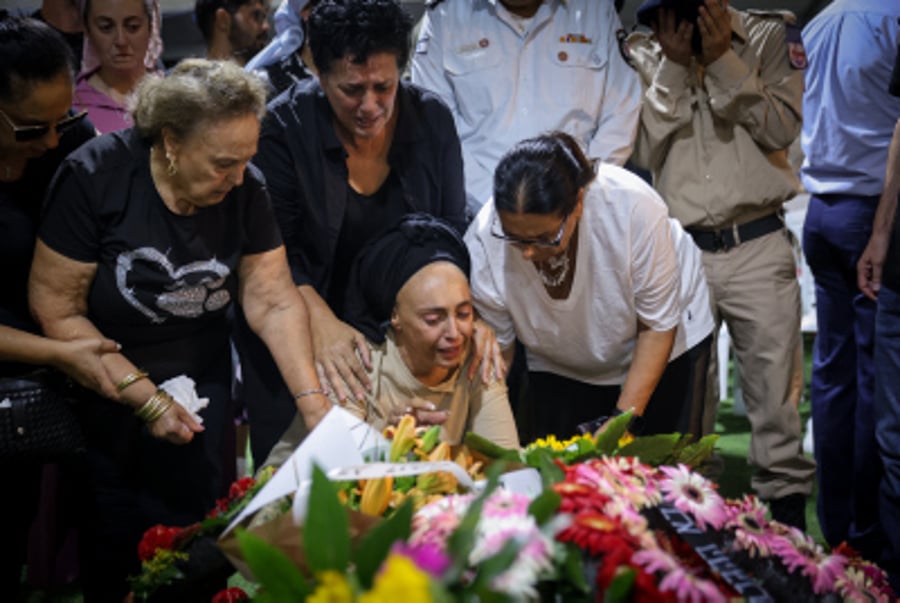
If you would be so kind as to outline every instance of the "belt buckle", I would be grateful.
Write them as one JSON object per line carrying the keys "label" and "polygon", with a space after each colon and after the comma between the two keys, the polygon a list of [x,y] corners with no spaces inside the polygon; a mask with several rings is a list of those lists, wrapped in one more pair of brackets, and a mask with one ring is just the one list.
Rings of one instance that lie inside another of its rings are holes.
{"label": "belt buckle", "polygon": [[724,235],[727,231],[723,230],[717,230],[713,232],[713,242],[714,252],[723,251],[728,251],[731,247],[727,239]]}

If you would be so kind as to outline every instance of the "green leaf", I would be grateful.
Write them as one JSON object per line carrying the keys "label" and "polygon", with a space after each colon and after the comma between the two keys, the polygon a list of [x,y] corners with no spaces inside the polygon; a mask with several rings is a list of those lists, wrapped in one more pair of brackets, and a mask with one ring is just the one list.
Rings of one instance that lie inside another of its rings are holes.
{"label": "green leaf", "polygon": [[563,573],[565,577],[575,588],[584,593],[588,593],[590,589],[585,577],[585,570],[583,564],[583,553],[581,549],[573,544],[567,543],[565,549],[565,556],[563,568]]}
{"label": "green leaf", "polygon": [[681,450],[676,461],[685,464],[692,468],[699,467],[704,462],[712,456],[719,436],[716,434],[710,434],[693,443],[686,446]]}
{"label": "green leaf", "polygon": [[632,442],[619,449],[617,453],[622,456],[631,456],[638,457],[642,462],[653,466],[657,466],[665,461],[670,455],[680,440],[682,436],[677,433],[670,434],[658,434],[638,437]]}
{"label": "green leaf", "polygon": [[469,431],[465,436],[464,441],[465,445],[472,450],[477,451],[491,458],[514,462],[521,462],[521,455],[518,450],[505,448],[500,446],[489,440],[479,435]]}
{"label": "green leaf", "polygon": [[557,465],[550,453],[545,450],[538,450],[534,456],[536,460],[536,467],[540,473],[544,489],[547,489],[554,484],[561,482],[565,478],[565,474],[562,468]]}
{"label": "green leaf", "polygon": [[619,441],[626,431],[632,416],[632,412],[627,412],[613,418],[608,424],[607,428],[596,437],[595,442],[595,448],[598,455],[611,455],[617,450]]}
{"label": "green leaf", "polygon": [[533,516],[538,525],[543,525],[554,516],[561,503],[561,497],[558,493],[551,489],[546,489],[529,504],[528,510],[529,514]]}
{"label": "green leaf", "polygon": [[624,569],[620,568],[604,595],[604,603],[628,603],[631,599],[631,593],[637,574],[636,570],[632,568]]}
{"label": "green leaf", "polygon": [[404,493],[409,492],[416,484],[416,476],[398,476],[394,478],[394,489],[399,492]]}
{"label": "green leaf", "polygon": [[363,588],[370,589],[375,575],[387,556],[393,543],[397,541],[404,541],[410,536],[413,511],[412,499],[407,498],[399,508],[389,517],[373,527],[361,542],[354,556],[357,576]]}
{"label": "green leaf", "polygon": [[276,547],[257,536],[240,528],[236,534],[242,554],[255,577],[272,601],[297,601],[304,600],[313,590],[298,568],[288,556]]}
{"label": "green leaf", "polygon": [[339,502],[335,486],[318,466],[313,465],[312,482],[310,491],[307,518],[316,518],[312,521],[307,521],[303,527],[303,547],[307,562],[311,570],[316,573],[331,569],[342,573],[346,570],[350,556],[350,541],[347,511]]}

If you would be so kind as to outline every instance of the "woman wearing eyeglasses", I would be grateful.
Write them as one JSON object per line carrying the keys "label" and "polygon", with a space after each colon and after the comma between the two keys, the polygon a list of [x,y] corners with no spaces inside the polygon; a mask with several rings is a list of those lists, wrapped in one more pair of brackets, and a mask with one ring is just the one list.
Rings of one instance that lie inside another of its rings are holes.
{"label": "woman wearing eyeglasses", "polygon": [[553,434],[565,437],[574,434],[580,425],[593,422],[592,431],[604,423],[596,419],[630,411],[639,417],[632,424],[632,432],[645,434],[680,431],[698,434],[713,323],[698,251],[677,222],[669,218],[664,203],[646,183],[623,169],[603,164],[595,171],[576,141],[566,134],[559,132],[519,142],[500,162],[494,175],[494,200],[483,207],[465,236],[472,256],[472,291],[478,313],[494,328],[510,362],[515,338],[525,346],[528,371],[528,396],[533,412],[534,436]]}
{"label": "woman wearing eyeglasses", "polygon": [[[51,366],[64,371],[81,382],[113,387],[100,364],[99,355],[118,349],[114,342],[97,336],[63,342],[42,337],[27,308],[27,283],[43,196],[55,170],[67,154],[95,135],[93,125],[71,111],[73,79],[71,69],[71,51],[61,35],[42,22],[9,16],[0,10],[0,114],[0,273],[4,277],[0,290],[0,382],[5,386],[40,367]],[[0,593],[10,600],[17,600],[26,548],[28,530],[36,513],[43,465],[40,460],[17,459],[14,463],[0,460],[0,470],[9,484],[15,484],[15,494],[0,497],[0,515],[10,518],[5,529],[7,562],[0,565]],[[44,542],[49,550],[53,543]]]}

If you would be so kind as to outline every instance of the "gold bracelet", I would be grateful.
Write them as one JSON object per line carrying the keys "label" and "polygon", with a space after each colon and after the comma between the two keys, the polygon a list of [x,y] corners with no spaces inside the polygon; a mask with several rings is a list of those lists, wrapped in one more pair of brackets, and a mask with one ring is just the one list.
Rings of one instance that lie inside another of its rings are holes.
{"label": "gold bracelet", "polygon": [[116,389],[119,394],[132,384],[149,376],[149,374],[145,371],[139,369],[130,373],[117,383]]}
{"label": "gold bracelet", "polygon": [[318,388],[314,388],[301,391],[293,395],[294,399],[297,400],[304,397],[317,394],[326,395],[326,391],[320,387]]}
{"label": "gold bracelet", "polygon": [[163,415],[175,402],[171,395],[163,389],[158,389],[145,403],[135,410],[135,415],[147,423],[152,423]]}

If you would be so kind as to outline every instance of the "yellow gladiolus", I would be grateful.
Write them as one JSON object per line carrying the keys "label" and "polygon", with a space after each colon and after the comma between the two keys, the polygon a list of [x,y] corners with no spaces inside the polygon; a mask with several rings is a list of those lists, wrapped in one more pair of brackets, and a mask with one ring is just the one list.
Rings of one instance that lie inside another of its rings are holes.
{"label": "yellow gladiolus", "polygon": [[404,415],[396,427],[390,449],[389,456],[390,462],[398,462],[412,449],[416,442],[415,418],[411,415]]}
{"label": "yellow gladiolus", "polygon": [[451,453],[449,444],[445,442],[441,442],[428,454],[427,460],[432,462],[441,461],[447,461],[451,460]]}
{"label": "yellow gladiolus", "polygon": [[443,493],[447,494],[455,492],[457,487],[457,480],[450,472],[438,472],[418,475],[416,482],[416,487],[427,495]]}
{"label": "yellow gladiolus", "polygon": [[360,511],[368,515],[379,517],[383,515],[387,508],[390,501],[393,490],[393,478],[391,477],[367,480],[362,490],[360,505]]}

